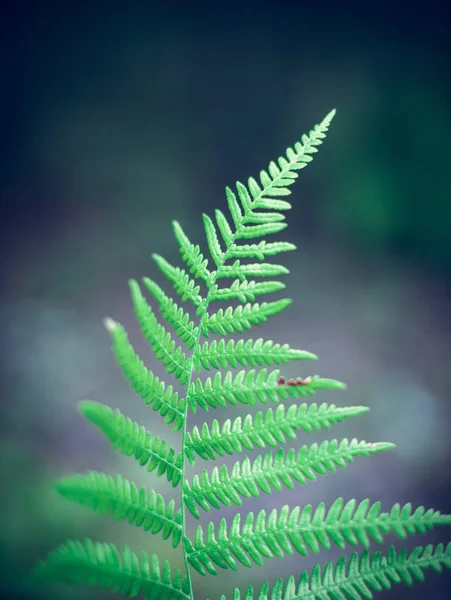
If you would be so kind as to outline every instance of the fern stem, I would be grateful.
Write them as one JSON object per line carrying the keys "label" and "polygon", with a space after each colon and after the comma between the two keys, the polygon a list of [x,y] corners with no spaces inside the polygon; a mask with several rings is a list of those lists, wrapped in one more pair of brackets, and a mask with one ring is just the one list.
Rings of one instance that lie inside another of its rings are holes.
{"label": "fern stem", "polygon": [[[201,347],[199,343],[200,337],[202,333],[202,326],[207,316],[207,311],[213,295],[216,282],[221,275],[221,270],[225,263],[231,256],[231,251],[242,229],[245,225],[247,217],[252,208],[262,197],[266,190],[264,189],[254,200],[244,207],[244,214],[239,225],[229,241],[228,247],[217,264],[217,269],[213,271],[206,283],[208,290],[207,296],[204,300],[197,333],[193,350],[186,388],[187,392],[186,403],[182,432],[182,451],[183,459],[181,469],[182,481],[180,497],[181,505],[181,523],[182,531],[184,563],[189,585],[189,592],[191,600],[194,600],[186,539],[185,485],[187,458],[185,450],[188,414],[188,408],[190,404],[190,394],[191,382],[194,371],[195,360],[201,351]],[[298,155],[296,154],[280,171],[269,187],[273,187],[278,180],[283,178],[284,174],[291,169],[292,165],[296,162]],[[310,146],[309,142],[306,146]]]}
{"label": "fern stem", "polygon": [[[228,258],[228,252],[237,238],[240,230],[244,223],[241,223],[232,238],[229,246],[223,256],[222,261],[218,266],[217,270],[212,273],[212,278],[207,282],[208,292],[204,303],[203,310],[200,316],[200,320],[191,362],[191,366],[186,385],[187,394],[184,421],[182,431],[182,449],[183,459],[181,469],[182,475],[181,496],[180,494],[181,508],[181,520],[184,562],[186,574],[189,584],[189,592],[191,600],[194,600],[187,545],[185,540],[186,538],[185,486],[184,486],[187,461],[186,451],[185,453],[188,414],[190,394],[190,386],[194,371],[195,357],[201,352],[201,346],[199,342],[202,331],[202,325],[207,315],[207,312],[216,282],[218,278],[218,273]],[[246,211],[244,217],[245,218],[248,211]]]}

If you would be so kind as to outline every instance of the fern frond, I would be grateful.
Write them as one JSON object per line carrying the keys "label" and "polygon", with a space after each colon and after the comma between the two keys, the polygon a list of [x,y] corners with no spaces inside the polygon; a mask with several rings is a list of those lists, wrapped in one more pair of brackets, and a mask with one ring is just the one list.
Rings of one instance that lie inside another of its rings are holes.
{"label": "fern frond", "polygon": [[293,479],[302,485],[308,480],[316,480],[318,474],[322,475],[353,462],[354,456],[367,456],[393,448],[394,444],[385,442],[371,443],[354,439],[350,441],[345,438],[339,442],[334,440],[308,446],[302,446],[297,453],[292,449],[285,453],[283,449],[279,449],[276,453],[270,452],[256,458],[253,462],[247,457],[235,463],[230,473],[225,465],[213,469],[210,476],[206,470],[202,471],[201,476],[195,475],[191,484],[186,479],[183,484],[183,493],[186,506],[197,519],[200,515],[196,503],[206,512],[210,512],[210,505],[217,510],[221,506],[242,505],[242,498],[259,497],[261,492],[269,494],[274,490],[279,491],[285,486],[290,489],[294,488]]}
{"label": "fern frond", "polygon": [[[321,145],[327,131],[334,116],[336,111],[332,109],[320,124],[316,125],[309,133],[302,136],[301,143],[297,142],[294,146],[294,151],[290,146],[286,151],[286,160],[283,156],[278,159],[279,167],[273,160],[269,165],[269,175],[263,169],[260,174],[261,185],[263,186],[264,194],[268,196],[274,196],[287,195],[291,192],[285,187],[293,184],[298,175],[295,171],[300,170],[314,159],[309,155],[317,152],[316,146]],[[250,181],[249,184],[255,202],[260,205],[259,188],[255,181]],[[258,208],[267,208],[267,205]]]}
{"label": "fern frond", "polygon": [[[344,439],[315,443],[286,451],[277,447],[295,439],[298,428],[310,433],[368,411],[362,406],[340,408],[325,403],[279,404],[276,408],[198,427],[187,432],[187,412],[240,404],[251,406],[315,395],[318,390],[346,390],[344,383],[314,375],[288,380],[265,367],[295,360],[317,360],[317,355],[263,338],[201,341],[199,337],[224,336],[252,329],[291,304],[289,297],[271,302],[255,302],[261,295],[279,292],[287,286],[278,279],[290,271],[283,265],[268,263],[265,259],[296,248],[292,243],[263,239],[286,228],[285,212],[292,207],[284,198],[292,193],[289,189],[324,139],[335,111],[331,111],[319,124],[256,178],[225,188],[229,214],[215,209],[213,219],[204,213],[203,222],[211,263],[189,239],[177,221],[171,222],[185,268],[175,267],[158,254],[151,255],[180,298],[193,304],[199,324],[154,281],[144,277],[144,284],[157,302],[162,317],[176,332],[171,335],[159,321],[136,281],[129,281],[134,309],[143,333],[157,357],[186,389],[184,398],[150,372],[133,348],[123,327],[108,317],[104,322],[113,339],[113,350],[118,363],[133,389],[181,435],[181,453],[118,411],[94,402],[81,402],[80,411],[125,455],[132,455],[148,470],[167,477],[174,487],[179,486],[181,508],[176,510],[174,498],[166,502],[161,495],[121,478],[91,471],[62,478],[56,487],[63,496],[97,512],[127,521],[171,541],[174,548],[182,542],[185,578],[165,560],[162,573],[157,555],[138,557],[126,547],[121,555],[113,544],[68,540],[34,570],[38,578],[86,583],[136,596],[141,592],[146,600],[194,600],[191,566],[202,575],[217,574],[218,568],[237,570],[239,564],[249,567],[264,564],[265,559],[298,553],[302,556],[335,546],[364,546],[363,554],[340,558],[334,566],[330,561],[323,571],[317,564],[310,575],[304,571],[297,585],[293,577],[278,581],[270,593],[268,583],[255,592],[248,586],[242,600],[360,600],[372,597],[372,590],[389,589],[392,582],[422,580],[425,566],[440,572],[443,566],[451,568],[451,545],[418,547],[409,555],[390,546],[387,557],[377,553],[370,557],[367,548],[374,541],[382,543],[386,534],[393,533],[401,538],[451,523],[451,515],[397,503],[389,512],[381,512],[381,502],[337,499],[328,509],[322,501],[317,507],[307,506],[236,515],[228,525],[226,520],[198,527],[193,541],[186,536],[186,511],[199,520],[200,512],[243,503],[243,498],[254,498],[307,482],[353,462],[355,456],[367,456],[393,448],[395,444]],[[186,463],[269,447],[274,449],[252,460],[246,455],[229,467],[223,464],[187,480]],[[212,369],[218,371],[203,383],[194,373]],[[240,306],[226,305],[213,313],[210,303],[233,301]],[[250,367],[249,371],[219,373],[219,369]],[[234,589],[233,600],[241,600],[240,590]],[[188,357],[182,343],[193,353]]]}
{"label": "fern frond", "polygon": [[211,273],[208,269],[208,260],[204,258],[200,251],[200,247],[191,243],[182,228],[179,222],[174,219],[172,222],[174,234],[178,243],[181,254],[183,259],[189,267],[190,271],[196,278],[200,278],[206,281],[210,279]]}
{"label": "fern frond", "polygon": [[153,410],[159,412],[167,424],[173,423],[174,432],[178,430],[183,426],[186,401],[179,398],[178,392],[173,391],[172,385],[167,386],[148,370],[130,343],[125,329],[118,323],[107,317],[104,322],[106,329],[110,332],[113,342],[113,350],[119,366],[132,388],[136,392],[145,400],[146,404],[150,404]]}
{"label": "fern frond", "polygon": [[287,286],[283,282],[274,281],[258,282],[254,280],[249,281],[247,280],[243,281],[236,279],[229,288],[221,288],[216,284],[211,288],[210,295],[210,301],[221,301],[233,299],[237,299],[242,302],[254,301],[257,296],[282,290]]}
{"label": "fern frond", "polygon": [[243,370],[236,374],[229,371],[223,375],[220,371],[216,373],[212,380],[209,376],[203,383],[200,379],[192,380],[189,386],[187,401],[192,412],[196,413],[198,406],[207,412],[209,408],[225,407],[229,404],[234,406],[238,403],[253,406],[257,403],[277,402],[281,399],[286,401],[289,397],[296,399],[307,395],[314,396],[317,390],[328,389],[345,390],[347,385],[337,380],[322,378],[317,375],[313,376],[308,384],[301,386],[278,385],[277,383],[280,372],[278,369],[270,372],[265,368],[258,371],[254,369],[247,371]]}
{"label": "fern frond", "polygon": [[154,534],[162,532],[163,539],[172,538],[172,547],[178,547],[182,534],[182,519],[180,510],[175,510],[175,503],[172,498],[166,506],[163,497],[152,489],[149,494],[144,486],[139,487],[118,475],[114,478],[103,473],[90,471],[85,474],[79,474],[61,478],[55,486],[61,495],[70,500],[91,508],[98,513],[105,514],[111,513],[115,519],[127,519],[128,522]]}
{"label": "fern frond", "polygon": [[252,325],[257,325],[266,322],[269,317],[285,309],[292,303],[292,299],[283,299],[272,302],[267,302],[241,305],[235,308],[229,306],[226,310],[220,309],[216,312],[212,314],[207,313],[200,326],[203,335],[208,338],[210,333],[225,335],[236,332],[242,333],[246,329],[251,329]]}
{"label": "fern frond", "polygon": [[[397,552],[394,546],[390,546],[385,556],[379,551],[370,555],[366,548],[361,554],[353,552],[348,561],[345,556],[340,557],[336,564],[329,561],[323,569],[316,563],[310,574],[306,571],[303,572],[297,584],[294,576],[290,576],[286,583],[280,578],[274,585],[270,593],[268,583],[263,584],[260,590],[254,590],[250,585],[243,594],[236,587],[231,600],[360,600],[373,598],[373,592],[391,589],[393,583],[405,583],[410,586],[415,580],[424,581],[423,569],[430,568],[439,574],[444,568],[451,569],[451,542],[445,548],[443,544],[422,546],[418,546],[408,554],[406,547]],[[222,595],[220,600],[227,600],[226,596]]]}
{"label": "fern frond", "polygon": [[186,356],[181,347],[176,345],[171,336],[157,320],[151,308],[146,301],[137,282],[132,280],[130,285],[135,313],[142,329],[144,336],[151,346],[157,358],[161,360],[165,366],[168,373],[174,373],[175,377],[179,379],[182,385],[188,380],[190,369],[190,361]]}
{"label": "fern frond", "polygon": [[243,418],[237,417],[233,422],[228,418],[221,426],[215,418],[211,425],[211,430],[205,422],[200,430],[196,426],[186,434],[185,447],[188,459],[194,465],[196,454],[204,460],[213,459],[226,454],[242,453],[245,449],[249,451],[267,446],[275,447],[280,444],[285,444],[288,439],[292,440],[296,439],[296,430],[301,429],[309,433],[322,428],[327,428],[348,418],[360,415],[368,412],[370,408],[364,406],[338,407],[334,404],[310,404],[304,403],[300,405],[292,405],[288,408],[283,404],[278,405],[274,411],[270,408],[266,412],[260,411],[253,416],[249,414]]}
{"label": "fern frond", "polygon": [[79,402],[79,408],[84,417],[99,428],[102,432],[122,454],[135,457],[143,467],[147,464],[147,471],[151,472],[155,470],[158,476],[165,474],[173,487],[177,486],[181,478],[181,466],[183,462],[182,453],[175,454],[174,449],[158,436],[153,436],[144,428],[123,415],[118,409],[114,411],[106,405],[89,401]]}
{"label": "fern frond", "polygon": [[291,510],[286,504],[279,512],[275,509],[267,516],[265,510],[260,510],[255,519],[252,512],[248,514],[241,526],[241,515],[234,516],[229,532],[226,519],[222,518],[216,534],[213,522],[208,525],[205,543],[202,526],[198,526],[194,542],[188,545],[188,559],[193,567],[204,576],[207,570],[212,575],[217,574],[216,565],[225,569],[237,570],[237,562],[249,568],[253,566],[252,561],[259,566],[263,566],[265,558],[282,557],[286,554],[291,556],[294,550],[305,557],[309,551],[317,555],[322,548],[329,549],[332,542],[342,549],[346,548],[346,542],[352,546],[362,545],[368,549],[371,538],[380,544],[384,541],[384,534],[392,532],[402,539],[406,538],[408,534],[423,533],[427,530],[432,530],[435,526],[451,524],[451,515],[444,515],[432,509],[427,511],[421,505],[413,514],[411,503],[401,507],[397,503],[389,513],[380,513],[381,503],[377,502],[371,505],[367,498],[358,505],[354,499],[344,504],[343,498],[338,498],[328,510],[322,501],[314,511],[311,505],[307,505],[302,511],[299,506]]}
{"label": "fern frond", "polygon": [[[256,213],[254,209],[277,210],[286,210],[292,208],[289,203],[279,199],[275,201],[274,197],[286,196],[291,193],[287,186],[291,185],[297,178],[297,171],[303,168],[313,160],[311,154],[317,152],[316,146],[321,145],[335,112],[331,111],[320,124],[315,126],[308,135],[302,136],[302,143],[295,143],[294,150],[290,147],[286,152],[286,158],[282,156],[278,160],[278,165],[272,161],[269,166],[269,173],[263,170],[260,174],[261,187],[253,177],[249,178],[248,183],[249,191],[240,181],[236,184],[238,195],[241,202],[241,207],[233,191],[227,186],[226,195],[230,212],[237,231],[231,239],[229,235],[229,244],[233,243],[238,239],[245,239],[261,237],[280,231],[285,228],[287,224],[280,222],[284,216],[276,213]],[[260,223],[256,225],[246,225],[246,223]],[[227,258],[231,257],[227,252]]]}
{"label": "fern frond", "polygon": [[209,343],[205,342],[197,352],[193,360],[194,367],[199,373],[203,369],[208,370],[212,367],[218,370],[220,367],[227,368],[229,365],[235,368],[239,365],[248,366],[279,364],[285,364],[292,360],[316,360],[319,358],[314,354],[307,351],[293,349],[287,344],[281,345],[270,340],[266,341],[261,337],[256,340],[230,340],[226,343],[223,339]]}
{"label": "fern frond", "polygon": [[97,542],[86,539],[85,541],[69,540],[48,556],[47,561],[43,561],[35,568],[34,577],[38,580],[50,580],[59,582],[76,583],[96,586],[134,597],[142,593],[145,600],[191,600],[189,580],[186,576],[182,577],[178,568],[172,576],[170,564],[166,559],[163,564],[163,573],[161,573],[159,558],[154,554],[150,557],[142,551],[140,560],[126,545],[121,555],[114,544]]}
{"label": "fern frond", "polygon": [[162,315],[175,330],[179,338],[187,344],[188,349],[192,349],[198,338],[198,327],[190,320],[190,316],[170,298],[169,298],[157,284],[149,278],[144,277],[143,282],[147,289],[152,293],[159,303]]}
{"label": "fern frond", "polygon": [[[188,273],[181,268],[172,266],[168,261],[159,255],[154,253],[152,257],[160,269],[167,278],[172,281],[174,290],[180,295],[183,302],[188,300],[199,310],[204,305],[204,298],[199,294],[200,288],[193,279],[190,278]],[[200,312],[195,313],[200,315]]]}

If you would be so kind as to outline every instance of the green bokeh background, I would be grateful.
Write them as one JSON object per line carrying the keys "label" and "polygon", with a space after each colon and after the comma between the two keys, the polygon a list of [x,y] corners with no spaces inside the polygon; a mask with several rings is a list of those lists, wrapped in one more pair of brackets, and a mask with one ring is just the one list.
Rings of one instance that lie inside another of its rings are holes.
{"label": "green bokeh background", "polygon": [[[355,3],[190,4],[174,3],[25,3],[4,7],[1,28],[3,88],[1,172],[2,230],[2,370],[0,538],[1,592],[5,598],[84,599],[111,597],[97,590],[65,588],[28,589],[23,577],[35,562],[67,537],[90,537],[156,553],[181,567],[181,557],[158,538],[60,500],[50,483],[58,475],[91,469],[121,474],[171,497],[171,488],[118,455],[77,415],[76,402],[87,397],[117,407],[152,430],[161,427],[153,414],[132,394],[116,368],[102,320],[106,313],[126,325],[136,349],[160,378],[165,373],[143,341],[132,315],[126,279],[148,275],[170,291],[150,257],[153,251],[180,265],[170,219],[177,218],[191,238],[206,248],[200,213],[226,207],[224,187],[256,175],[334,107],[338,109],[329,137],[293,189],[293,208],[281,238],[295,243],[299,250],[281,257],[292,273],[284,280],[294,305],[251,334],[315,352],[320,358],[313,372],[347,382],[347,394],[318,394],[318,401],[370,405],[370,414],[314,436],[300,433],[295,445],[339,437],[395,441],[397,450],[358,462],[315,483],[244,503],[241,512],[333,500],[337,497],[380,500],[387,511],[395,502],[421,504],[451,513],[449,463],[451,457],[450,304],[451,261],[450,154],[451,117],[447,12],[443,5],[371,7]],[[338,549],[316,556],[273,559],[261,569],[222,572],[217,578],[194,576],[196,597],[213,599],[238,587],[277,579],[338,557]],[[427,582],[411,590],[400,586],[377,597],[449,599],[450,576],[427,573]],[[192,416],[192,424],[246,414],[245,407]],[[451,539],[444,529],[406,540],[408,546]],[[289,365],[286,376],[309,375],[312,365]],[[211,513],[211,520],[234,516],[237,509]],[[178,449],[179,437],[168,430],[167,437]]]}

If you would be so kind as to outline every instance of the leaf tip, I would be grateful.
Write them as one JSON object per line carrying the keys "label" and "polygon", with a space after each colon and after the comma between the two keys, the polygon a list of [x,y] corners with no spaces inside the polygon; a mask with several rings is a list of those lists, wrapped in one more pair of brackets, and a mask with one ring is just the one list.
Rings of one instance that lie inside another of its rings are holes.
{"label": "leaf tip", "polygon": [[83,400],[78,403],[78,409],[82,416],[97,425],[107,413],[109,415],[113,413],[110,407],[100,403],[94,401],[88,400]]}
{"label": "leaf tip", "polygon": [[381,452],[392,449],[396,447],[396,444],[389,442],[377,442],[372,444],[372,447],[375,452]]}
{"label": "leaf tip", "polygon": [[141,294],[141,290],[139,284],[136,280],[132,279],[129,279],[128,282],[129,287],[132,295],[132,297],[134,297]]}
{"label": "leaf tip", "polygon": [[103,324],[107,331],[111,333],[112,332],[115,330],[118,324],[118,323],[111,318],[110,317],[106,317],[103,321]]}
{"label": "leaf tip", "polygon": [[336,109],[335,108],[331,110],[326,117],[326,120],[330,122],[335,117],[336,113]]}

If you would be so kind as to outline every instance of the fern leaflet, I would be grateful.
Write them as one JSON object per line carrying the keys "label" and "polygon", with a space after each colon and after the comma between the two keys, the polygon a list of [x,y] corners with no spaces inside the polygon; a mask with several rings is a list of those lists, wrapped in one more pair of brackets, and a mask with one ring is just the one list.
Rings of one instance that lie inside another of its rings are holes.
{"label": "fern leaflet", "polygon": [[285,405],[280,404],[275,411],[269,408],[266,412],[260,411],[254,417],[249,414],[244,419],[237,417],[233,422],[228,418],[221,426],[217,420],[212,420],[211,431],[206,423],[200,430],[195,426],[191,433],[187,433],[186,450],[190,462],[194,465],[196,453],[203,460],[215,459],[217,455],[222,457],[226,454],[240,454],[245,450],[252,450],[256,448],[264,448],[266,444],[274,448],[279,444],[285,444],[288,439],[296,439],[296,430],[300,428],[307,432],[326,428],[347,418],[363,414],[368,411],[368,407],[360,406],[339,408],[332,404],[322,403],[319,407],[315,402],[309,405],[305,403],[299,406],[295,404],[286,409]]}
{"label": "fern leaflet", "polygon": [[355,456],[366,456],[393,448],[394,444],[384,442],[370,443],[363,441],[343,439],[340,443],[336,440],[326,441],[319,445],[315,443],[310,446],[304,446],[296,453],[292,448],[286,454],[282,448],[275,453],[269,452],[252,462],[247,456],[242,462],[236,461],[229,474],[227,466],[215,467],[210,475],[204,469],[200,477],[196,475],[191,484],[186,479],[184,485],[184,496],[187,507],[196,518],[200,517],[196,502],[205,512],[210,512],[210,505],[217,509],[221,506],[242,505],[242,498],[258,497],[262,491],[269,495],[273,490],[280,491],[284,486],[293,489],[293,479],[303,485],[307,480],[315,480],[318,473],[323,475],[330,471],[335,471],[337,466],[343,467],[352,462]]}
{"label": "fern leaflet", "polygon": [[178,568],[172,576],[169,561],[164,561],[162,574],[158,557],[154,554],[150,557],[142,551],[140,559],[126,546],[121,555],[113,544],[94,542],[88,539],[83,542],[75,540],[69,540],[48,557],[47,562],[39,564],[35,570],[35,578],[40,579],[95,585],[102,588],[107,588],[134,597],[141,592],[146,600],[187,600],[191,597],[188,578],[182,576]]}
{"label": "fern leaflet", "polygon": [[[451,569],[451,542],[444,548],[443,544],[416,547],[408,556],[406,548],[397,553],[395,547],[391,545],[386,556],[376,551],[371,557],[366,549],[360,555],[354,551],[348,561],[344,555],[335,564],[328,562],[323,570],[317,563],[311,573],[303,572],[297,585],[294,577],[290,576],[285,584],[280,578],[274,586],[270,594],[267,582],[257,593],[250,585],[242,596],[238,588],[233,592],[232,600],[359,600],[373,598],[372,590],[379,591],[391,588],[392,584],[403,582],[411,586],[414,580],[424,581],[423,569],[429,568],[440,573],[444,568]],[[221,596],[221,600],[226,600],[226,596]]]}
{"label": "fern leaflet", "polygon": [[205,342],[197,353],[193,362],[195,369],[199,372],[203,369],[210,370],[211,367],[218,369],[221,367],[226,368],[229,366],[237,368],[238,364],[244,366],[269,365],[274,364],[278,365],[287,363],[291,360],[317,360],[318,357],[311,352],[291,349],[288,344],[274,344],[271,340],[265,341],[261,338],[254,340],[245,340],[241,339],[237,342],[230,340],[226,343],[222,338],[219,342]]}
{"label": "fern leaflet", "polygon": [[84,401],[79,406],[82,413],[89,421],[98,427],[113,444],[115,448],[120,450],[122,454],[135,457],[142,466],[146,465],[149,472],[156,470],[158,476],[165,474],[174,487],[178,485],[182,476],[181,466],[184,458],[180,452],[177,456],[172,448],[167,446],[166,442],[157,436],[153,436],[144,428],[123,415],[119,410],[112,411],[108,406],[99,403]]}
{"label": "fern leaflet", "polygon": [[296,399],[307,395],[314,396],[317,389],[335,389],[342,390],[346,389],[346,385],[336,380],[322,378],[314,375],[306,386],[282,386],[277,384],[280,372],[278,369],[269,373],[265,367],[259,371],[252,369],[248,371],[241,371],[234,377],[231,372],[227,372],[224,376],[218,371],[212,380],[209,376],[204,383],[199,379],[190,382],[188,400],[190,409],[195,414],[198,406],[204,409],[220,407],[225,407],[229,404],[234,405],[238,403],[247,404],[253,406],[258,402],[265,403],[286,400],[290,397]]}
{"label": "fern leaflet", "polygon": [[367,548],[370,544],[370,537],[379,543],[383,542],[383,535],[392,532],[402,539],[406,538],[408,534],[422,533],[436,526],[451,524],[451,515],[442,515],[439,511],[429,510],[419,507],[412,515],[412,506],[408,504],[401,508],[397,503],[389,513],[380,513],[381,502],[370,505],[368,498],[358,505],[354,499],[344,504],[343,498],[338,498],[327,512],[323,502],[314,511],[311,505],[306,505],[302,511],[298,505],[291,512],[287,504],[278,512],[275,508],[267,517],[265,510],[260,511],[255,518],[252,512],[247,515],[242,526],[240,513],[234,517],[229,532],[224,517],[218,528],[216,537],[213,522],[208,525],[205,543],[203,539],[203,529],[199,525],[193,545],[190,542],[188,558],[193,567],[204,576],[206,570],[211,574],[217,574],[216,565],[225,569],[230,568],[237,571],[237,561],[247,567],[253,567],[252,561],[258,565],[263,566],[264,558],[281,557],[285,554],[292,555],[294,550],[304,557],[309,551],[318,554],[322,548],[329,549],[332,542],[344,550],[347,543],[353,546],[360,544]]}
{"label": "fern leaflet", "polygon": [[89,507],[99,513],[106,514],[110,513],[117,519],[125,519],[146,531],[150,530],[154,534],[161,532],[164,540],[172,537],[172,547],[177,547],[180,541],[182,533],[181,522],[181,510],[175,510],[175,502],[171,499],[166,507],[162,496],[153,490],[149,493],[143,485],[139,489],[135,484],[124,479],[119,474],[114,478],[101,473],[91,471],[86,474],[69,476],[59,480],[56,487],[61,494],[68,499]]}
{"label": "fern leaflet", "polygon": [[113,340],[113,348],[118,364],[134,390],[145,400],[146,404],[152,404],[153,411],[158,411],[162,417],[166,417],[164,423],[174,423],[174,431],[180,430],[184,421],[185,401],[179,398],[178,393],[173,391],[172,385],[168,387],[149,371],[134,350],[123,327],[118,323],[109,318],[104,321],[106,328],[110,333]]}

